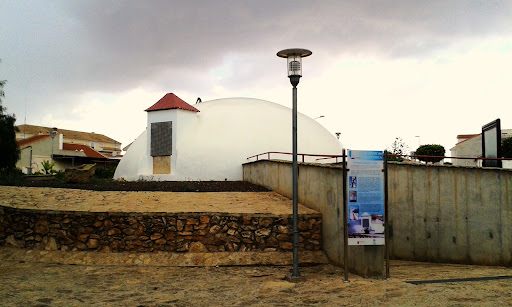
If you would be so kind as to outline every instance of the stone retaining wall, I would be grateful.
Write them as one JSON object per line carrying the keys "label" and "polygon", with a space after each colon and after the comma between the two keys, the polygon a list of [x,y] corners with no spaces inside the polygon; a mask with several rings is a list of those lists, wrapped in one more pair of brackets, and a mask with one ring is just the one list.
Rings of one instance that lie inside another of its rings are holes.
{"label": "stone retaining wall", "polygon": [[[195,252],[292,251],[292,217],[255,214],[211,214],[183,213],[179,214],[161,213],[104,213],[31,210],[0,206],[0,245],[36,249],[71,251],[90,250],[120,252],[126,251],[137,252],[154,252],[159,251],[182,252]],[[305,251],[321,251],[321,215],[304,215],[299,217],[300,243],[299,249]]]}

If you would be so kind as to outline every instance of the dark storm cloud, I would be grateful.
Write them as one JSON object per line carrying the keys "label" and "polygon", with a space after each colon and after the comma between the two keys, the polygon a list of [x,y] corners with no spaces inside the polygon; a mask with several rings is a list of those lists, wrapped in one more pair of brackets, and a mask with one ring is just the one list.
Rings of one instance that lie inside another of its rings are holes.
{"label": "dark storm cloud", "polygon": [[319,58],[315,59],[320,64],[322,57],[359,53],[390,57],[424,56],[437,49],[465,38],[482,37],[492,34],[511,33],[511,1],[277,1],[98,1],[47,2],[29,3],[14,1],[0,4],[2,44],[0,48],[3,65],[9,67],[7,76],[14,92],[22,91],[24,79],[30,78],[32,90],[46,103],[67,103],[77,94],[94,91],[112,93],[140,86],[165,90],[178,88],[189,91],[206,91],[215,85],[210,71],[235,57],[237,73],[218,81],[224,87],[250,86],[263,81],[271,82],[280,76],[274,53],[280,49],[293,46],[311,48]]}
{"label": "dark storm cloud", "polygon": [[[236,53],[253,61],[255,55],[274,53],[281,47],[304,46],[333,55],[344,53],[369,53],[392,57],[414,56],[425,53],[464,37],[478,37],[490,32],[509,31],[511,23],[511,2],[472,1],[294,1],[127,1],[114,3],[102,1],[75,2],[66,9],[81,30],[85,53],[80,71],[99,87],[132,86],[142,80],[152,79],[165,70],[176,71],[176,82],[187,84],[199,74],[203,74],[213,67],[222,63],[224,56]],[[260,71],[266,71],[270,68],[261,64]]]}

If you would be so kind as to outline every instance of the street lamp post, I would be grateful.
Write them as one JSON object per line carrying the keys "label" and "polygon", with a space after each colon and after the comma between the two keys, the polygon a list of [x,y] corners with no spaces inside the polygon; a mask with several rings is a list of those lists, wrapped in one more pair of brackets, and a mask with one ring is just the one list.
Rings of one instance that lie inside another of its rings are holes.
{"label": "street lamp post", "polygon": [[32,165],[33,151],[33,147],[29,145],[30,146],[27,146],[23,148],[20,149],[23,150],[29,148],[30,148],[29,165],[29,167],[27,169],[27,173],[28,175],[32,175]]}
{"label": "street lamp post", "polygon": [[303,57],[311,56],[312,52],[310,50],[295,48],[282,50],[277,53],[277,57],[287,58],[287,66],[288,76],[293,87],[292,92],[293,98],[292,121],[292,153],[293,159],[292,166],[293,198],[292,196],[293,212],[293,269],[291,275],[287,275],[287,279],[291,281],[295,281],[301,278],[298,268],[298,249],[299,245],[298,224],[298,173],[297,150],[297,86],[302,75],[302,68],[301,61]]}
{"label": "street lamp post", "polygon": [[53,163],[54,159],[54,139],[57,133],[57,128],[54,127],[50,133],[51,139],[52,139],[51,146],[52,146],[51,151],[51,159]]}

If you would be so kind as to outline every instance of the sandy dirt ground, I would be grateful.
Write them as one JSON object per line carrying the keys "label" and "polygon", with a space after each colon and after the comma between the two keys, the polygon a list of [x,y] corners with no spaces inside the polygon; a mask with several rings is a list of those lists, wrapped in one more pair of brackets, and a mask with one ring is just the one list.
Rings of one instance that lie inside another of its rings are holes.
{"label": "sandy dirt ground", "polygon": [[[191,192],[135,192],[113,191],[95,191],[70,189],[0,186],[0,205],[26,209],[71,211],[106,212],[167,212],[171,213],[192,212],[210,213],[214,212],[223,213],[240,213],[257,214],[292,215],[292,200],[274,192],[203,192],[199,193]],[[299,214],[318,214],[318,212],[299,204]]]}
{"label": "sandy dirt ground", "polygon": [[[0,306],[512,306],[512,278],[434,283],[415,285],[407,281],[484,277],[512,276],[512,268],[391,261],[391,279],[366,279],[350,274],[350,283],[344,283],[343,269],[327,264],[301,267],[301,273],[306,277],[303,282],[293,283],[283,280],[284,276],[290,272],[290,266],[231,266],[209,267],[181,267],[160,265],[157,261],[147,261],[148,265],[125,265],[117,263],[87,264],[67,264],[42,262],[35,258],[28,261],[18,258],[2,257],[11,250],[0,246]],[[229,212],[291,214],[291,201],[275,193],[191,193],[147,192],[97,192],[77,190],[60,190],[44,188],[21,188],[0,186],[0,205],[47,210],[142,212]],[[314,211],[301,206],[302,213]]]}
{"label": "sandy dirt ground", "polygon": [[415,285],[406,281],[480,277],[512,276],[512,268],[421,263],[415,262],[391,261],[391,280],[375,279],[366,279],[350,274],[350,283],[343,283],[343,269],[327,264],[300,268],[301,274],[307,278],[302,282],[292,283],[282,279],[290,270],[290,266],[214,267],[123,266],[119,265],[67,265],[32,262],[2,261],[0,265],[0,301],[2,306],[512,306],[512,279],[450,282]]}

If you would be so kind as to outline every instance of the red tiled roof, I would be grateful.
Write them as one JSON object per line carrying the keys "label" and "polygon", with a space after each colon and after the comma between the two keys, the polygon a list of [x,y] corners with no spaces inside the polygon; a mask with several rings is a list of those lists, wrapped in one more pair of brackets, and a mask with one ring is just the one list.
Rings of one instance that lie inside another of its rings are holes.
{"label": "red tiled roof", "polygon": [[158,101],[152,106],[144,111],[148,112],[152,111],[172,109],[179,109],[188,110],[190,111],[199,112],[199,110],[192,106],[187,103],[172,93],[168,93]]}
{"label": "red tiled roof", "polygon": [[471,135],[458,135],[457,137],[458,139],[465,138],[465,139],[457,143],[456,145],[458,145],[471,139],[481,135],[482,134],[475,134]]}
{"label": "red tiled roof", "polygon": [[87,157],[92,158],[96,158],[107,159],[109,158],[105,156],[88,146],[87,145],[75,144],[64,143],[63,146],[63,150],[79,151],[83,150],[84,153]]}
{"label": "red tiled roof", "polygon": [[463,135],[457,135],[457,136],[458,139],[467,138],[465,139],[470,138],[480,135],[481,134],[467,134]]}
{"label": "red tiled roof", "polygon": [[20,148],[27,145],[41,140],[46,138],[50,138],[50,135],[37,135],[30,137],[30,138],[18,140],[18,144]]}

